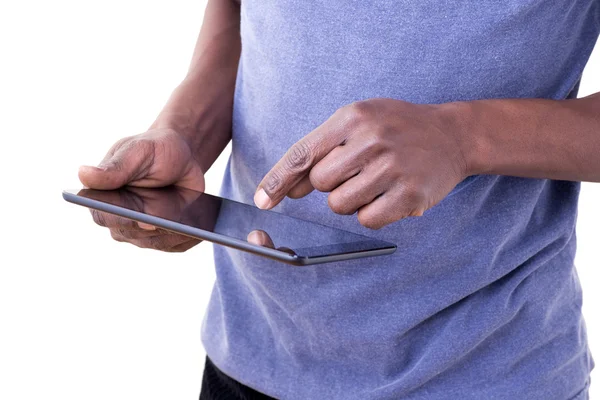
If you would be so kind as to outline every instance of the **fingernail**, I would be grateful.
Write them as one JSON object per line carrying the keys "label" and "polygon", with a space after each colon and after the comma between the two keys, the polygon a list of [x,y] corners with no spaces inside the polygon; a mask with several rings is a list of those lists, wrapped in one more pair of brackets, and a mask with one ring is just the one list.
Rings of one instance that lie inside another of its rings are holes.
{"label": "fingernail", "polygon": [[141,222],[138,222],[138,226],[142,229],[147,230],[156,230],[156,227],[152,225]]}
{"label": "fingernail", "polygon": [[261,188],[255,193],[254,200],[255,203],[258,208],[265,209],[270,208],[272,202],[271,200],[264,190]]}
{"label": "fingernail", "polygon": [[246,240],[250,243],[256,244],[259,245],[260,243],[260,237],[258,232],[256,231],[251,231],[247,236]]}
{"label": "fingernail", "polygon": [[86,165],[81,165],[79,168],[79,170],[89,169],[93,169],[97,170],[100,169],[99,167]]}

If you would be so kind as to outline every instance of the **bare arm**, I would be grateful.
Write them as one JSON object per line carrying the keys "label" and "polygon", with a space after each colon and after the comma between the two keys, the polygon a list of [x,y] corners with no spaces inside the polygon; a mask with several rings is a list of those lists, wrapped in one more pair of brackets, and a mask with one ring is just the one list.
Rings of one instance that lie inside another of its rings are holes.
{"label": "bare arm", "polygon": [[185,136],[205,173],[231,139],[231,123],[234,88],[241,47],[239,27],[240,23],[240,6],[236,0],[209,0],[206,9],[204,19],[187,75],[173,93],[151,128],[171,128]]}
{"label": "bare arm", "polygon": [[538,99],[488,100],[456,104],[458,110],[463,110],[456,115],[468,142],[463,145],[468,163],[468,172],[472,174],[495,174],[537,178],[546,178],[563,180],[600,182],[600,93],[585,98],[559,101]]}
{"label": "bare arm", "polygon": [[[231,138],[231,125],[234,88],[241,47],[239,30],[240,16],[239,4],[233,0],[208,0],[205,17],[188,72],[148,131],[121,139],[111,147],[98,166],[84,165],[79,170],[79,177],[83,185],[95,189],[110,190],[124,186],[152,188],[173,185],[199,191],[205,190],[204,174],[217,158]],[[95,220],[99,225],[109,228],[112,236],[117,241],[128,242],[140,247],[157,249],[165,251],[184,251],[198,243],[186,237],[104,213],[92,211]]]}
{"label": "bare arm", "polygon": [[320,126],[292,146],[283,157],[262,180],[255,195],[255,203],[262,208],[272,208],[286,196],[296,198],[305,196],[314,189],[329,193],[329,207],[338,214],[357,214],[359,221],[368,228],[379,228],[407,216],[419,216],[438,203],[466,176],[477,174],[492,174],[579,181],[600,181],[600,93],[585,98],[572,100],[512,99],[485,100],[434,105],[413,104],[391,99],[370,99],[342,107]]}

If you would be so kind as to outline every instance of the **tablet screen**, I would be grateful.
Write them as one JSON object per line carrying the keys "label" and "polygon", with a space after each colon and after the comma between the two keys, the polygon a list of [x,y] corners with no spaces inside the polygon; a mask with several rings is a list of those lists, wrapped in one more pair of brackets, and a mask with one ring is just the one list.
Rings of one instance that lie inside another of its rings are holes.
{"label": "tablet screen", "polygon": [[[72,201],[88,207],[97,208],[92,202],[107,204],[118,208],[148,215],[193,228],[184,232],[188,235],[227,245],[217,239],[214,234],[237,241],[267,247],[299,257],[309,258],[382,249],[395,249],[392,244],[342,230],[295,218],[272,211],[258,209],[254,206],[183,188],[172,186],[165,188],[152,189],[129,187],[108,191],[86,189],[64,192],[69,195],[92,200],[91,204]],[[111,209],[102,208],[103,211],[124,215]],[[204,232],[212,233],[209,238]],[[133,215],[132,219],[141,220]],[[261,239],[257,244],[256,238]],[[74,200],[64,197],[69,201]]]}

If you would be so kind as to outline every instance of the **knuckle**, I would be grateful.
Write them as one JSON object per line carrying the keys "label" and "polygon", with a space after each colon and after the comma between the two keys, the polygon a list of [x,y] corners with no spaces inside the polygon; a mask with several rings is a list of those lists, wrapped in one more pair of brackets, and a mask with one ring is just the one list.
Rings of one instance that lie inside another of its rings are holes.
{"label": "knuckle", "polygon": [[98,225],[104,227],[107,225],[106,220],[105,214],[97,210],[91,210],[92,217],[94,222]]}
{"label": "knuckle", "polygon": [[355,117],[362,118],[370,116],[372,110],[372,106],[369,101],[361,100],[363,101],[356,101],[352,103],[349,105],[352,112],[355,116]]}
{"label": "knuckle", "polygon": [[380,219],[379,219],[374,216],[364,212],[359,212],[358,216],[357,217],[360,224],[365,227],[369,229],[375,230],[379,229],[384,226],[383,225],[383,224]]}
{"label": "knuckle", "polygon": [[156,139],[148,138],[138,138],[131,141],[126,145],[127,147],[124,153],[126,157],[129,157],[135,153],[141,155],[146,159],[150,159],[154,154],[160,150],[162,150],[162,154],[167,153],[164,143],[159,143],[163,145],[159,145]]}
{"label": "knuckle", "polygon": [[164,236],[160,235],[162,236],[156,236],[150,237],[143,241],[144,247],[161,251],[167,251],[170,247],[168,243],[168,239],[170,236],[168,235]]}
{"label": "knuckle", "polygon": [[395,179],[399,177],[399,171],[397,170],[397,166],[395,161],[392,157],[388,157],[384,155],[385,156],[379,157],[379,162],[375,170],[376,179],[381,180],[386,180],[386,181]]}
{"label": "knuckle", "polygon": [[167,247],[166,247],[161,251],[163,251],[171,253],[182,253],[186,251],[191,247],[189,246],[193,243],[187,242],[182,242],[184,243],[180,243]]}
{"label": "knuckle", "polygon": [[360,124],[368,121],[371,119],[373,112],[373,105],[368,101],[363,101],[354,102],[345,107],[345,116],[348,122],[352,124]]}
{"label": "knuckle", "polygon": [[380,157],[379,162],[379,164],[377,169],[378,175],[383,176],[387,176],[391,174],[391,173],[394,169],[394,165],[393,160],[392,160],[388,157]]}
{"label": "knuckle", "polygon": [[263,188],[270,195],[274,195],[279,194],[280,189],[283,181],[281,172],[278,170],[273,170],[268,176],[265,180]]}
{"label": "knuckle", "polygon": [[135,154],[143,155],[146,158],[150,158],[155,149],[155,144],[154,140],[147,138],[134,138],[127,141],[120,146],[114,156],[110,158],[108,162],[113,169],[117,171],[122,171],[126,167],[127,161],[130,158]]}
{"label": "knuckle", "polygon": [[157,248],[153,243],[154,238],[145,238],[147,239],[135,240],[131,240],[130,243],[140,248],[147,249],[157,249]]}
{"label": "knuckle", "polygon": [[302,141],[295,144],[289,149],[288,154],[286,158],[286,168],[294,172],[300,171],[304,170],[310,166],[312,162],[312,152],[310,147],[308,143]]}
{"label": "knuckle", "polygon": [[332,189],[330,180],[327,174],[323,169],[319,168],[313,168],[309,174],[309,178],[311,183],[314,188],[322,192],[330,191]]}
{"label": "knuckle", "polygon": [[110,149],[109,148],[108,156],[112,156],[113,154],[124,146],[134,138],[136,136],[128,136],[120,139],[112,145]]}
{"label": "knuckle", "polygon": [[361,142],[364,149],[369,152],[376,152],[382,148],[382,143],[378,134],[375,129],[368,134],[363,135],[361,138]]}
{"label": "knuckle", "polygon": [[126,241],[124,237],[119,234],[119,230],[113,229],[110,230],[110,231],[112,239],[118,242],[124,242]]}
{"label": "knuckle", "polygon": [[133,143],[138,151],[140,151],[145,154],[154,151],[159,144],[163,148],[168,146],[165,139],[160,140],[149,138],[140,138]]}
{"label": "knuckle", "polygon": [[108,165],[112,170],[117,171],[122,171],[124,166],[124,161],[122,157],[118,156],[116,156],[111,159],[108,163]]}
{"label": "knuckle", "polygon": [[136,237],[136,232],[120,228],[116,228],[115,231],[119,236],[125,239],[135,239]]}
{"label": "knuckle", "polygon": [[131,239],[130,234],[123,229],[121,228],[115,228],[110,230],[112,234],[114,231],[115,236],[122,237],[120,238],[127,239]]}
{"label": "knuckle", "polygon": [[353,214],[355,210],[353,209],[352,205],[348,199],[348,198],[337,192],[331,192],[328,197],[328,204],[330,208],[333,212],[337,214],[346,215]]}
{"label": "knuckle", "polygon": [[389,139],[389,135],[387,133],[387,128],[376,123],[370,124],[366,129],[360,129],[359,136],[362,151],[372,156],[377,157],[383,156],[385,154],[390,153],[394,146]]}
{"label": "knuckle", "polygon": [[141,247],[154,249],[158,250],[162,250],[163,246],[163,245],[162,241],[160,237],[150,237],[140,241]]}

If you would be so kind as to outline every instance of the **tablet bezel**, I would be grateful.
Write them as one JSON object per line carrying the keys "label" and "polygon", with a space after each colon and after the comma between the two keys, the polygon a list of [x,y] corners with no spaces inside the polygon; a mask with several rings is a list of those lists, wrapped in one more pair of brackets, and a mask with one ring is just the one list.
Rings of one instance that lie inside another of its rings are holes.
{"label": "tablet bezel", "polygon": [[[308,253],[317,253],[313,256],[295,255],[279,250],[254,244],[229,236],[205,230],[170,220],[79,195],[79,190],[64,190],[62,194],[64,199],[68,202],[89,208],[94,209],[151,225],[196,239],[203,240],[241,250],[297,266],[302,266],[374,256],[390,254],[396,250],[396,245],[383,241],[364,236],[365,241],[295,249],[299,254]],[[339,251],[329,254],[320,255],[315,249],[327,247],[332,249],[351,245],[355,246],[362,244],[363,249],[347,251]],[[204,193],[206,195],[232,202],[236,201]],[[316,223],[302,220],[315,225],[321,225]],[[266,212],[274,211],[260,210]],[[286,216],[293,219],[297,218]],[[352,234],[358,236],[364,235]]]}

